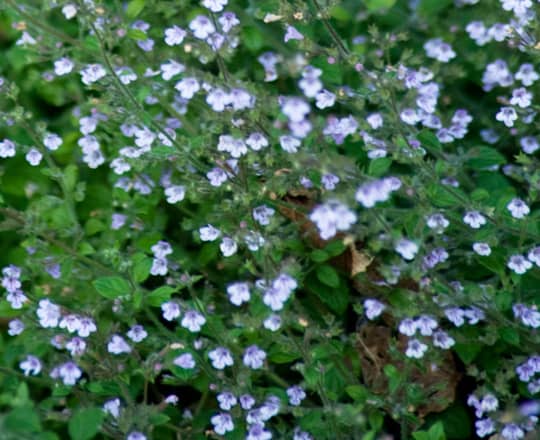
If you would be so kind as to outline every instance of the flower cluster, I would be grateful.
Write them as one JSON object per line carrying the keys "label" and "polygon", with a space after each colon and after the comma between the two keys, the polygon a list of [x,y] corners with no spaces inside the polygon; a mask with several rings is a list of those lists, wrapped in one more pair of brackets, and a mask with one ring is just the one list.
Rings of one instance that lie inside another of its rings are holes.
{"label": "flower cluster", "polygon": [[[391,417],[400,423],[402,436],[422,438],[489,436],[511,440],[534,436],[540,410],[539,310],[540,244],[539,216],[540,176],[537,100],[540,3],[529,0],[497,0],[326,2],[191,0],[176,2],[130,0],[120,6],[94,0],[42,2],[5,0],[0,22],[12,25],[2,35],[3,59],[0,63],[0,240],[3,244],[0,312],[6,336],[0,345],[2,428],[9,438],[83,434],[130,440],[218,437],[252,440],[372,438],[397,435]],[[458,410],[465,429],[453,425]]]}

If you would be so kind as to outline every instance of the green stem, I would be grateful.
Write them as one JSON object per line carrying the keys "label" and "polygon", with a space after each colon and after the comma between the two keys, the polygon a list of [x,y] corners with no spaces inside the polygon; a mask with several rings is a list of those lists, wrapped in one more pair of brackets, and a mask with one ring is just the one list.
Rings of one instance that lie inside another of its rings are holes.
{"label": "green stem", "polygon": [[341,39],[326,16],[326,14],[321,7],[318,2],[318,0],[312,0],[313,3],[325,27],[330,35],[342,57],[346,59],[348,58],[350,54],[348,50],[343,43]]}

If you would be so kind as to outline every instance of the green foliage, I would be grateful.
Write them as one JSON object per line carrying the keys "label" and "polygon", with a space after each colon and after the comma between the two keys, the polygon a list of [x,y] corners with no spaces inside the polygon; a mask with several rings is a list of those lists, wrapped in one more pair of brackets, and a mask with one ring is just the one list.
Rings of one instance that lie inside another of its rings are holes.
{"label": "green foliage", "polygon": [[88,440],[94,438],[99,431],[104,418],[104,412],[99,408],[85,408],[76,412],[70,419],[68,425],[69,434],[72,440]]}
{"label": "green foliage", "polygon": [[125,279],[119,277],[113,276],[108,277],[102,277],[94,280],[92,284],[99,294],[106,298],[110,299],[114,299],[123,296],[127,295],[131,292],[131,288],[129,284]]}
{"label": "green foliage", "polygon": [[[535,72],[527,79],[527,67],[538,68],[540,26],[536,1],[523,16],[510,2],[450,0],[290,0],[184,0],[72,1],[4,0],[0,6],[0,265],[0,440],[35,440],[255,438],[257,416],[274,439],[371,440],[387,437],[421,440],[467,439],[479,435],[478,418],[492,418],[495,428],[484,436],[502,436],[509,423],[531,430],[536,421],[523,414],[522,402],[537,399],[538,372],[524,381],[523,365],[536,362],[540,303],[540,172]],[[472,210],[483,216],[477,225],[465,219]]]}

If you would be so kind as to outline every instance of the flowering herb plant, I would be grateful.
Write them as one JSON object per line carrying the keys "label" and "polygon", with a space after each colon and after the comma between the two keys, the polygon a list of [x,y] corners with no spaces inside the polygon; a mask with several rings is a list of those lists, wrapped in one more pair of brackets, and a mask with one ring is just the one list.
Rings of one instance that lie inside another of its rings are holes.
{"label": "flowering herb plant", "polygon": [[295,439],[537,439],[540,383],[540,224],[538,139],[539,3],[532,0],[176,0],[4,0],[0,5],[0,238],[1,247],[0,432],[3,439]]}

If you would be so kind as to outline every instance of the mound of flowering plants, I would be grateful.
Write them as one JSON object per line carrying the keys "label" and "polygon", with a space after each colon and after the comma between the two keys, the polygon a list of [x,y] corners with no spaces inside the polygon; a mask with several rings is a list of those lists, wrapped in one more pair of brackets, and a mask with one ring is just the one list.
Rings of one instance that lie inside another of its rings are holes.
{"label": "mound of flowering plants", "polygon": [[529,0],[4,0],[0,1],[0,203],[0,440],[122,440],[239,439],[348,440],[537,439],[540,408],[540,163],[539,158],[540,2]]}

